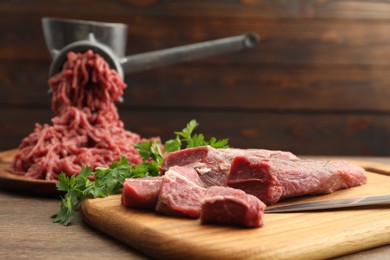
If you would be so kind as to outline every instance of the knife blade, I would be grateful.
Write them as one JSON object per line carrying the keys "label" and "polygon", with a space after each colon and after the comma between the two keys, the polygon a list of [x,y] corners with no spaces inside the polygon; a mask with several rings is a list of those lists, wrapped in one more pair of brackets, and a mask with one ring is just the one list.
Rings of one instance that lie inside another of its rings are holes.
{"label": "knife blade", "polygon": [[269,208],[264,211],[266,213],[276,213],[295,212],[310,211],[330,209],[334,209],[354,207],[370,205],[383,205],[390,204],[390,195],[385,195],[381,196],[372,196],[356,198],[343,199],[339,200],[335,200],[316,202],[296,204],[284,206]]}

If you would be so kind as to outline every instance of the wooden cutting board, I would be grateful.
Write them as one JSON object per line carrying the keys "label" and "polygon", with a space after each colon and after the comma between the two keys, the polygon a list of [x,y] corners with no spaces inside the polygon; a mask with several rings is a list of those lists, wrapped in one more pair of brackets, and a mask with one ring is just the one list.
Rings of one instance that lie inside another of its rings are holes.
{"label": "wooden cutting board", "polygon": [[[329,258],[388,244],[390,243],[390,205],[385,206],[366,208],[317,212],[272,214],[264,214],[265,227],[261,228],[250,229],[227,226],[207,225],[201,225],[199,220],[186,219],[163,216],[156,213],[127,209],[120,205],[120,194],[101,199],[88,199],[82,204],[81,213],[84,220],[91,226],[155,258],[238,259],[298,259]],[[368,184],[336,192],[328,195],[296,198],[277,204],[279,205],[326,200],[389,194],[390,190],[390,176],[368,172]]]}

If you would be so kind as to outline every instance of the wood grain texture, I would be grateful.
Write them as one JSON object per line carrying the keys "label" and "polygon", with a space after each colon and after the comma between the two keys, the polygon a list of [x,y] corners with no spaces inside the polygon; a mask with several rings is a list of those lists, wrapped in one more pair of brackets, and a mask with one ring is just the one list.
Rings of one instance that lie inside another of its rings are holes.
{"label": "wood grain texture", "polygon": [[[102,199],[87,200],[83,204],[81,210],[83,219],[91,226],[153,257],[176,259],[180,258],[215,259],[292,259],[296,258],[319,259],[334,257],[390,243],[389,231],[390,227],[390,212],[387,207],[321,212],[277,214],[264,214],[265,227],[258,229],[248,229],[211,225],[200,225],[199,220],[192,220],[162,216],[155,213],[127,209],[120,205],[120,194]],[[297,202],[304,202],[337,199],[371,195],[387,194],[390,188],[389,177],[368,172],[368,181],[366,185],[336,192],[325,196],[296,198],[280,204],[291,204]]]}
{"label": "wood grain texture", "polygon": [[[369,155],[374,154],[383,156],[389,154],[390,140],[389,135],[390,123],[387,115],[370,115],[364,114],[360,115],[345,113],[334,114],[330,113],[318,113],[301,114],[297,112],[261,112],[222,110],[206,110],[184,109],[177,111],[175,109],[159,110],[145,108],[128,111],[120,110],[121,119],[125,122],[125,128],[136,133],[140,133],[144,137],[160,136],[163,141],[173,138],[173,132],[182,129],[186,123],[195,118],[200,124],[197,130],[198,133],[204,133],[207,139],[213,136],[220,138],[229,138],[230,146],[244,148],[263,148],[277,150],[287,150],[297,154],[316,155]],[[44,123],[50,123],[52,113],[48,110],[42,109],[30,110],[27,118],[23,109],[0,109],[2,116],[0,127],[7,138],[1,139],[1,146],[13,149],[18,147],[22,139],[33,131],[35,122]]]}
{"label": "wood grain texture", "polygon": [[[317,20],[297,19],[264,19],[249,16],[238,19],[229,15],[221,16],[217,15],[205,18],[201,15],[197,16],[179,16],[174,13],[163,16],[142,14],[142,11],[139,16],[126,15],[126,20],[118,16],[109,20],[129,24],[127,55],[230,36],[251,31],[257,32],[261,37],[261,44],[256,50],[230,54],[206,59],[202,61],[208,66],[212,64],[227,64],[231,66],[245,64],[253,65],[258,64],[323,64],[346,65],[390,65],[386,54],[390,53],[388,45],[389,37],[388,33],[390,25],[388,20],[375,19],[368,21],[356,19],[347,20],[337,19],[333,20],[321,19]],[[50,57],[43,38],[41,26],[42,13],[25,13],[23,19],[18,19],[15,14],[4,12],[2,19],[8,23],[1,24],[4,35],[4,39],[0,44],[0,55],[3,59],[12,60],[50,61]],[[89,15],[81,19],[96,20],[96,16]],[[33,30],[24,30],[25,26],[30,26]],[[200,60],[193,64],[204,65]],[[78,17],[69,15],[69,19]],[[101,21],[108,21],[101,16]],[[47,14],[56,15],[49,12]],[[0,6],[0,14],[2,10]]]}
{"label": "wood grain texture", "polygon": [[[77,212],[71,226],[66,227],[51,223],[50,216],[58,211],[60,200],[20,195],[16,192],[11,193],[0,190],[0,257],[3,259],[60,259],[105,259],[109,258],[114,259],[151,259],[137,250],[86,225]],[[376,259],[381,260],[390,253],[390,246],[384,246],[337,258],[341,260],[355,260]]]}
{"label": "wood grain texture", "polygon": [[[201,1],[154,0],[143,1],[141,0],[109,1],[99,0],[93,1],[89,0],[79,1],[75,0],[46,2],[45,0],[37,0],[32,3],[28,1],[13,2],[15,1],[5,0],[2,5],[2,9],[11,13],[18,12],[26,13],[35,12],[42,12],[42,6],[44,5],[44,11],[50,11],[70,15],[107,15],[107,11],[114,12],[119,16],[127,14],[131,16],[139,14],[168,15],[175,13],[182,16],[194,16],[201,15],[205,17],[214,16],[224,16],[228,15],[237,17],[256,16],[263,18],[268,18],[272,17],[285,18],[310,17],[317,18],[336,18],[347,19],[351,18],[372,19],[390,19],[389,12],[390,8],[386,0],[377,0],[368,2],[362,1],[340,0],[325,0],[319,1],[311,0],[299,1],[277,0],[231,0],[227,1],[215,0]],[[92,3],[95,8],[90,8]],[[76,4],[79,8],[73,8]],[[18,8],[17,12],[14,8]]]}
{"label": "wood grain texture", "polygon": [[389,145],[390,135],[390,73],[390,44],[390,5],[388,1],[349,1],[345,0],[327,1],[242,0],[224,1],[177,1],[173,0],[81,1],[5,1],[0,6],[0,150],[15,148],[34,129],[34,123],[50,123],[51,115],[47,81],[51,59],[44,42],[40,19],[45,16],[126,23],[129,27],[126,54],[132,54],[214,39],[252,31],[258,32],[263,40],[256,50],[228,54],[126,76],[127,89],[124,96],[125,102],[119,106],[122,118],[129,130],[133,130],[144,136],[159,135],[166,138],[192,118],[198,119],[207,134],[230,138],[234,146],[243,147],[259,145],[272,149],[289,149],[297,153],[312,154],[359,155],[390,155]]}
{"label": "wood grain texture", "polygon": [[[33,196],[21,195],[19,189],[12,192],[6,192],[0,188],[0,259],[7,259],[83,259],[87,258],[94,259],[151,259],[139,251],[94,229],[87,227],[77,212],[71,225],[67,227],[51,223],[50,216],[59,210],[60,201],[57,199],[52,199]],[[341,260],[384,259],[390,252],[390,246],[388,245],[336,258]],[[361,162],[365,164],[376,164],[378,168],[384,165],[389,165],[389,158],[382,157],[380,158],[353,158],[353,160]],[[10,161],[14,151],[5,151],[0,153],[0,165]],[[80,241],[89,241],[86,243],[80,243]],[[343,158],[349,160],[352,158]]]}
{"label": "wood grain texture", "polygon": [[58,212],[60,204],[59,199],[22,195],[17,192],[7,192],[0,189],[0,259],[13,259],[17,260],[28,259],[104,259],[112,258],[117,259],[147,259],[145,255],[133,249],[130,249],[121,243],[90,228],[84,224],[79,214],[76,214],[72,225],[65,227],[59,224],[55,224],[51,222],[50,216]]}
{"label": "wood grain texture", "polygon": [[[380,66],[366,67],[350,67],[316,66],[312,65],[302,66],[253,66],[245,67],[218,66],[212,69],[205,67],[192,66],[188,64],[130,75],[126,79],[127,87],[124,93],[124,103],[118,105],[121,109],[130,110],[145,107],[150,107],[157,110],[167,108],[224,109],[262,111],[269,110],[292,110],[320,112],[325,111],[344,111],[358,113],[365,111],[372,113],[390,113],[390,102],[388,102],[390,79],[389,68]],[[0,80],[4,81],[0,103],[11,108],[16,106],[45,107],[50,111],[51,97],[48,93],[48,85],[39,83],[47,80],[48,64],[43,63],[38,67],[30,62],[22,64],[13,62],[5,63],[0,63]]]}

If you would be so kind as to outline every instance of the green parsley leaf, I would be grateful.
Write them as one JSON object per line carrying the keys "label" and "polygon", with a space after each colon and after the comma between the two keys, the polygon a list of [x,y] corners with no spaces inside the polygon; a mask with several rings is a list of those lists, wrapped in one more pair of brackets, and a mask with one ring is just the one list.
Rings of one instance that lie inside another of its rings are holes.
{"label": "green parsley leaf", "polygon": [[177,151],[181,149],[181,140],[178,138],[174,139],[172,139],[165,142],[164,147],[164,152],[169,153],[175,151]]}
{"label": "green parsley leaf", "polygon": [[205,141],[205,138],[203,134],[194,134],[187,142],[187,144],[186,148],[192,148],[206,145],[209,143]]}
{"label": "green parsley leaf", "polygon": [[196,120],[191,120],[181,132],[174,132],[176,135],[182,137],[187,143],[191,138],[192,133],[199,124],[198,123]]}
{"label": "green parsley leaf", "polygon": [[195,119],[191,120],[181,132],[179,131],[173,132],[176,134],[176,138],[165,142],[164,147],[164,151],[167,153],[174,151],[177,151],[184,148],[192,148],[202,146],[209,145],[215,148],[227,148],[229,147],[228,143],[228,139],[224,139],[218,140],[214,137],[211,138],[210,141],[206,141],[204,134],[193,134],[195,129],[200,125]]}
{"label": "green parsley leaf", "polygon": [[142,142],[135,144],[135,148],[140,154],[143,161],[146,161],[150,159],[159,163],[162,162],[163,158],[163,154],[161,150],[161,144],[162,143],[151,140],[149,141]]}
{"label": "green parsley leaf", "polygon": [[229,148],[228,141],[228,139],[224,139],[218,140],[214,137],[212,137],[209,142],[209,145],[213,147],[218,149],[223,148]]}

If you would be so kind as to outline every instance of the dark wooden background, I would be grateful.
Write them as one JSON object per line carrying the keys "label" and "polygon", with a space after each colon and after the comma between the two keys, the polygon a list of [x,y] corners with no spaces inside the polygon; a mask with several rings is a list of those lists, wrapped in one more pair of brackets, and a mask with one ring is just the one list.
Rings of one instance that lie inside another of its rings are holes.
{"label": "dark wooden background", "polygon": [[127,129],[148,137],[158,135],[165,139],[172,136],[173,131],[180,129],[193,117],[200,122],[199,130],[207,136],[228,137],[234,147],[257,147],[288,150],[298,154],[337,155],[390,155],[390,3],[386,1],[307,1],[213,0],[209,1],[155,0],[92,1],[88,0],[51,1],[37,0],[12,1],[2,0],[0,4],[0,150],[16,148],[22,139],[33,130],[35,122],[48,123],[53,115],[50,109],[51,96],[47,94],[48,71],[51,59],[45,45],[41,25],[41,18],[46,16],[125,23],[129,25],[127,55],[214,39],[254,31],[260,34],[262,41],[256,50],[229,54],[126,76],[128,87],[124,95],[125,102],[119,105],[120,115]]}

